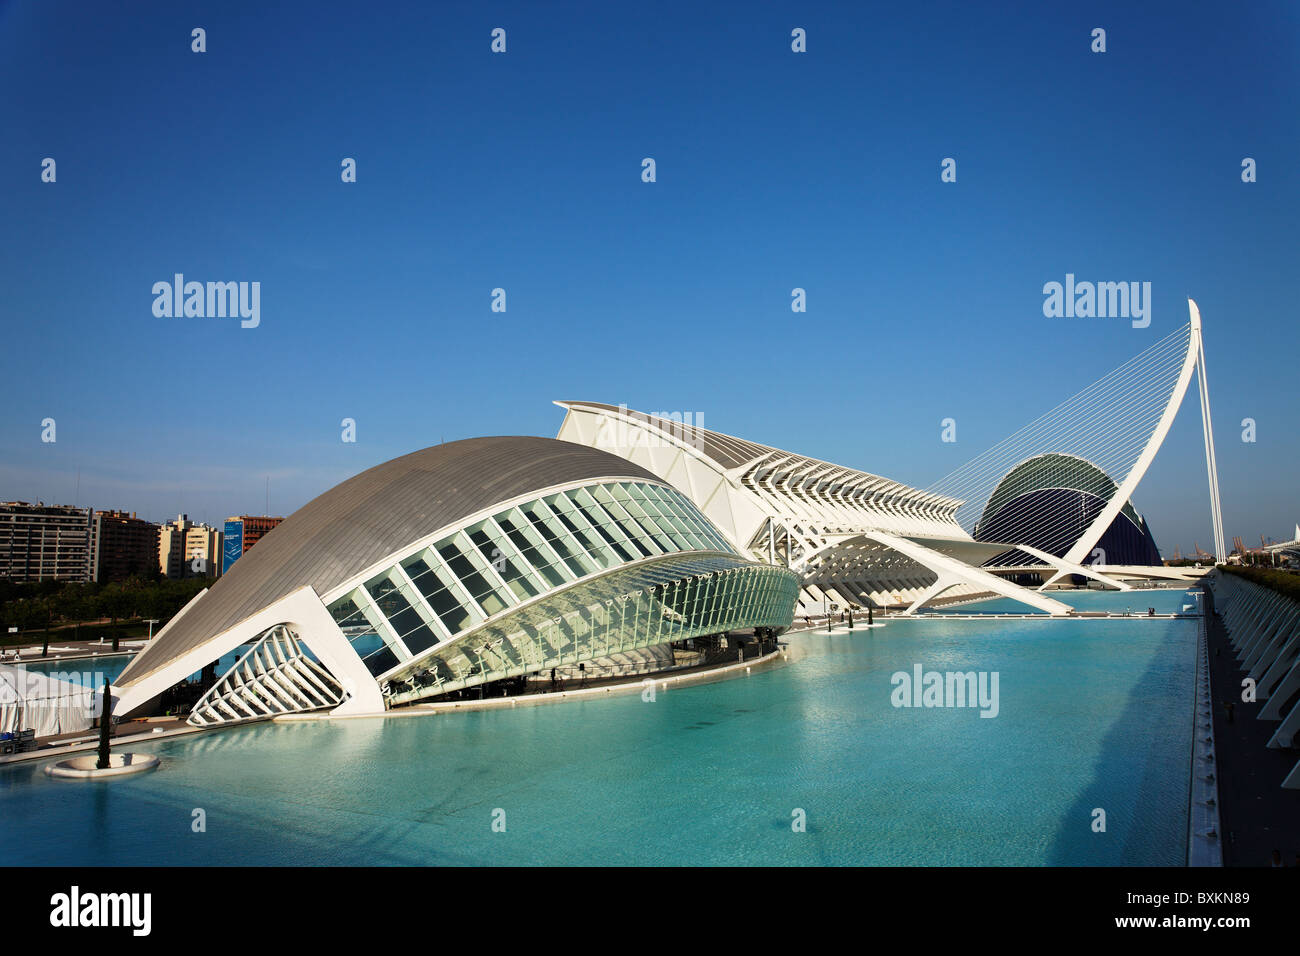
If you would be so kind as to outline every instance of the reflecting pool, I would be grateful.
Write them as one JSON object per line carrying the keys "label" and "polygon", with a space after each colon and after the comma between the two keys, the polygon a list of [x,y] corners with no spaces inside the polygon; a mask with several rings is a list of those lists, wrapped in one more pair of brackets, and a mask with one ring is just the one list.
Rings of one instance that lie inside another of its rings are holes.
{"label": "reflecting pool", "polygon": [[[875,628],[791,635],[788,662],[735,679],[659,692],[651,702],[635,694],[585,702],[407,718],[252,725],[135,747],[164,758],[160,770],[140,777],[93,783],[50,780],[39,762],[0,769],[0,864],[35,864],[758,864],[1084,864],[1183,865],[1185,855],[1196,622],[1189,620],[946,620],[937,616]],[[984,719],[976,708],[892,707],[892,674],[923,670],[998,673],[998,716]],[[1089,608],[1178,610],[1193,599],[1182,590],[1077,595]],[[1094,809],[1105,810],[1106,832],[1093,832]],[[207,829],[194,832],[199,809]]]}

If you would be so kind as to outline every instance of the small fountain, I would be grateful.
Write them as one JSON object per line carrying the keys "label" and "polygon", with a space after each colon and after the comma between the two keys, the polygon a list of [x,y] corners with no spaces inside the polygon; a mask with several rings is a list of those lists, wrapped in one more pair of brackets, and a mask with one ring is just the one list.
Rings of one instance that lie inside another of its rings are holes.
{"label": "small fountain", "polygon": [[46,773],[53,777],[80,779],[97,779],[114,777],[143,772],[156,768],[161,761],[157,756],[133,753],[112,753],[110,747],[112,700],[110,684],[106,677],[102,697],[98,746],[96,755],[83,755],[60,761],[46,768]]}

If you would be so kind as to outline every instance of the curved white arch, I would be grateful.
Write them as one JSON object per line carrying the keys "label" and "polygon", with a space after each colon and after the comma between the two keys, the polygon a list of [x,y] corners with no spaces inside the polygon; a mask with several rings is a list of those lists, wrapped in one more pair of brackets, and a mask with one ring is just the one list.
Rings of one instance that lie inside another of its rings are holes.
{"label": "curved white arch", "polygon": [[[1144,448],[1108,503],[1063,558],[1064,562],[1078,564],[1089,554],[1117,516],[1144,476],[1170,429],[1183,400],[1201,354],[1201,317],[1195,302],[1189,298],[1190,331],[1187,349],[1178,378],[1163,412]],[[1043,587],[1062,576],[1064,572],[1058,571]]]}
{"label": "curved white arch", "polygon": [[241,645],[255,641],[271,629],[280,625],[290,626],[346,691],[348,696],[330,713],[340,716],[384,712],[385,706],[378,686],[312,587],[303,586],[271,604],[208,641],[187,651],[163,667],[128,685],[114,686],[115,712],[126,716],[177,683]]}

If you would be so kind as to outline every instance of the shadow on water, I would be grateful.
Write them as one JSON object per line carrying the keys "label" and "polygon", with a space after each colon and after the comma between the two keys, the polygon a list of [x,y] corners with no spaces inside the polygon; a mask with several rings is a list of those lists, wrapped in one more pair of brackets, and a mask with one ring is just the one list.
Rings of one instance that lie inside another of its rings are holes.
{"label": "shadow on water", "polygon": [[[1187,799],[1190,771],[1196,637],[1193,625],[1180,621],[1167,628],[1141,678],[1135,683],[1123,709],[1102,740],[1091,778],[1062,820],[1044,862],[1049,865],[1183,865],[1186,857]],[[1133,804],[1117,806],[1102,795],[1115,792],[1103,782],[1124,775],[1140,779]],[[1170,781],[1181,774],[1184,796],[1176,812],[1170,812]],[[1105,810],[1106,832],[1093,832],[1094,809]],[[1175,701],[1174,706],[1153,704],[1156,700]],[[1153,718],[1162,718],[1162,723],[1152,724]]]}

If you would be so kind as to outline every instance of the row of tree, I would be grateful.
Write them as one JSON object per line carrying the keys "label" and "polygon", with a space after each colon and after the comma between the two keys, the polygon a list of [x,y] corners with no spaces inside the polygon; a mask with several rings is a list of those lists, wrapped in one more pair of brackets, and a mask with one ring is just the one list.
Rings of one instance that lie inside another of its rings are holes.
{"label": "row of tree", "polygon": [[124,581],[105,584],[49,581],[19,584],[0,578],[0,623],[6,634],[12,626],[23,632],[58,628],[67,625],[107,619],[112,625],[120,621],[151,618],[164,624],[211,581],[200,578],[172,580],[162,579],[131,578]]}
{"label": "row of tree", "polygon": [[1300,575],[1285,571],[1267,568],[1223,565],[1219,569],[1227,573],[1234,574],[1280,593],[1294,600],[1300,601]]}

